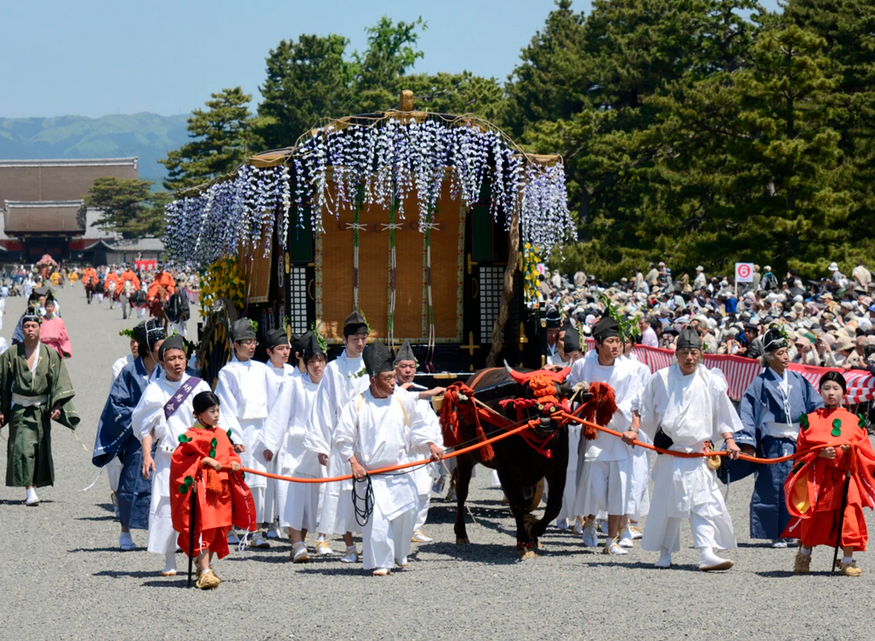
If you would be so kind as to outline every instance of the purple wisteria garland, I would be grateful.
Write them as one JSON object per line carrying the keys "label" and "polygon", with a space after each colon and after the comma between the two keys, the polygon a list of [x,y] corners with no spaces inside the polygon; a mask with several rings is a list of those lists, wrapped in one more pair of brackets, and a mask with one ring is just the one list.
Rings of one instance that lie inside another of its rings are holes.
{"label": "purple wisteria garland", "polygon": [[[398,221],[416,215],[420,231],[425,231],[436,208],[444,181],[449,180],[450,195],[468,207],[480,199],[484,186],[489,186],[491,212],[497,222],[500,214],[507,228],[515,210],[520,212],[523,239],[546,256],[552,247],[567,239],[575,227],[568,212],[564,169],[561,164],[546,166],[530,162],[501,133],[465,120],[450,122],[437,117],[416,121],[391,117],[365,124],[335,122],[300,143],[281,166],[265,169],[243,165],[233,179],[212,185],[199,194],[173,202],[166,209],[166,246],[171,256],[207,266],[221,257],[236,254],[240,242],[263,247],[267,256],[276,224],[284,248],[293,214],[297,228],[307,227],[307,215],[313,232],[322,232],[324,215],[339,217],[340,211],[353,209],[360,188],[364,206],[376,205],[388,210],[394,204]],[[415,195],[416,211],[405,211],[405,204]]]}
{"label": "purple wisteria garland", "polygon": [[264,256],[269,255],[275,225],[279,225],[280,237],[287,238],[292,197],[290,191],[289,171],[287,167],[281,166],[263,169],[242,165],[233,179],[211,185],[195,196],[182,198],[169,204],[165,209],[165,246],[169,254],[177,260],[190,261],[195,265],[206,266],[226,256],[236,255],[241,245],[256,248],[263,245]]}

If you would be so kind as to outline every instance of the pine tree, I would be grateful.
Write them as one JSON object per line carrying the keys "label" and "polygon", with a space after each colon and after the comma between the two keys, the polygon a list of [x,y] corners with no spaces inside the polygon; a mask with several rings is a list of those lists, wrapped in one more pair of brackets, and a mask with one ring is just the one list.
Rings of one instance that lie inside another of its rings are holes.
{"label": "pine tree", "polygon": [[292,146],[298,138],[310,129],[321,125],[326,118],[347,116],[352,107],[351,83],[355,72],[355,64],[345,60],[347,38],[333,34],[326,36],[302,35],[295,41],[282,41],[267,57],[267,77],[260,89],[263,99],[257,110],[261,120],[256,131],[263,140],[265,148],[272,149]]}
{"label": "pine tree", "polygon": [[254,123],[248,107],[252,97],[238,87],[211,94],[212,99],[206,102],[206,110],[196,109],[188,120],[187,128],[192,142],[184,144],[180,149],[169,152],[166,159],[159,161],[168,169],[168,176],[163,182],[165,188],[172,191],[201,184],[232,171],[241,164],[249,154],[257,150],[256,138],[253,132]]}

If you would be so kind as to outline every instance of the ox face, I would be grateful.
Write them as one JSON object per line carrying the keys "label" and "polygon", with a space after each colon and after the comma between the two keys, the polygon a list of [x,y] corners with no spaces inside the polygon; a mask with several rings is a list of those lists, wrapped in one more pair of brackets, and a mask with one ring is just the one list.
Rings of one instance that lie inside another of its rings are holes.
{"label": "ox face", "polygon": [[545,433],[552,433],[562,425],[556,420],[556,415],[568,409],[567,400],[571,395],[571,387],[565,380],[569,372],[567,368],[560,373],[543,370],[522,374],[508,368],[511,378],[518,384],[519,390],[518,401],[515,405],[518,412],[518,419],[537,419],[539,423],[535,430]]}

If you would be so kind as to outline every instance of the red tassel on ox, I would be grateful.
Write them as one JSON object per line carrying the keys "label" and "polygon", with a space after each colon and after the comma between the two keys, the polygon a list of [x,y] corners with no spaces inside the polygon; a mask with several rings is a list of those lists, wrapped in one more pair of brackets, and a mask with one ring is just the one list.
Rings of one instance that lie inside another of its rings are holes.
{"label": "red tassel on ox", "polygon": [[[605,426],[609,423],[617,409],[613,388],[606,383],[592,382],[589,386],[589,392],[592,396],[584,405],[578,415],[585,420]],[[594,427],[584,425],[583,432],[584,437],[589,440],[597,438],[598,432]]]}

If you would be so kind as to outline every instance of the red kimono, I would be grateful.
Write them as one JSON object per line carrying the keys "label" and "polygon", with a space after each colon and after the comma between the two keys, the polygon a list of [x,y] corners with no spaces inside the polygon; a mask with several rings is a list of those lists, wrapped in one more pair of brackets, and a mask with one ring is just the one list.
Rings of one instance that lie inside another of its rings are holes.
{"label": "red kimono", "polygon": [[[224,429],[206,428],[197,423],[180,438],[180,444],[172,455],[170,476],[172,521],[174,529],[179,532],[178,543],[185,553],[194,556],[207,547],[220,558],[228,555],[227,534],[232,525],[251,531],[256,530],[254,502],[249,489],[243,480],[242,472],[223,470],[217,472],[211,468],[204,468],[202,462],[205,457],[214,458],[224,466],[241,461]],[[197,507],[193,553],[189,550],[191,506],[191,490],[196,487]]]}
{"label": "red kimono", "polygon": [[[811,547],[818,545],[835,546],[838,533],[838,513],[841,508],[846,472],[851,474],[842,530],[841,546],[852,546],[856,550],[865,551],[868,535],[862,509],[875,507],[875,455],[862,419],[843,408],[833,409],[822,408],[801,418],[802,425],[797,442],[797,451],[824,444],[836,447],[836,458],[830,459],[819,456],[822,450],[811,452],[797,460],[784,486],[786,508],[792,518],[781,537],[799,538],[804,546]],[[843,443],[852,447],[846,455],[840,448]]]}

